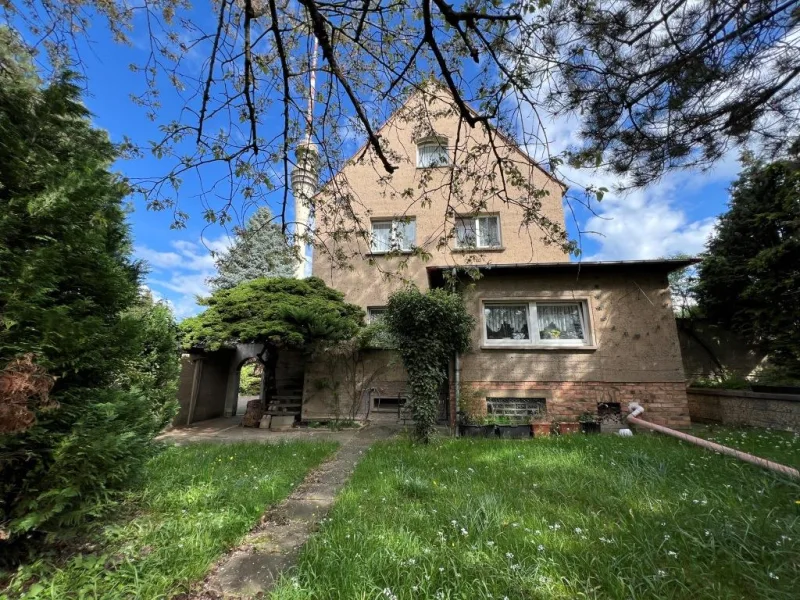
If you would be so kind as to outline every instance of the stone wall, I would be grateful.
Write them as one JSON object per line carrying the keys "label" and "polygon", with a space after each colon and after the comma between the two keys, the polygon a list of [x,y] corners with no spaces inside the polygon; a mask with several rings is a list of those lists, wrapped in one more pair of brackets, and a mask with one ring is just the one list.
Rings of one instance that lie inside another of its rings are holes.
{"label": "stone wall", "polygon": [[[597,413],[599,403],[619,403],[623,413],[627,412],[627,403],[637,401],[645,408],[647,421],[677,428],[686,428],[690,425],[689,410],[687,406],[686,388],[684,382],[628,383],[544,381],[536,382],[520,382],[487,381],[466,383],[481,392],[481,396],[490,397],[545,398],[549,417],[555,419],[575,419],[583,412]],[[451,412],[455,412],[454,397],[451,393]]]}
{"label": "stone wall", "polygon": [[716,423],[730,425],[743,425],[770,428],[800,432],[800,395],[761,393],[736,390],[722,390],[698,388],[688,388],[687,393],[691,420],[700,423]]}

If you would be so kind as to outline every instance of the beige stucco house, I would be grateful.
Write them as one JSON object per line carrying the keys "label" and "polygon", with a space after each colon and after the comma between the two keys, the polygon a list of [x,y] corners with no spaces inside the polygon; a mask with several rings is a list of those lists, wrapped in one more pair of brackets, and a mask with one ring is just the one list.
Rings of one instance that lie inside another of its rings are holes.
{"label": "beige stucco house", "polygon": [[[448,394],[443,394],[442,417],[453,423],[463,389],[477,389],[491,411],[500,413],[545,403],[553,417],[575,417],[585,411],[595,412],[599,403],[641,402],[653,421],[683,428],[690,423],[680,350],[667,279],[668,272],[690,263],[676,260],[571,263],[564,233],[564,186],[496,130],[472,127],[459,118],[450,98],[440,91],[415,95],[377,132],[397,167],[390,178],[382,171],[373,152],[366,146],[323,188],[314,201],[318,243],[312,259],[312,274],[344,293],[346,300],[364,307],[369,319],[379,319],[391,293],[410,282],[423,290],[444,284],[445,277],[462,280],[467,306],[477,321],[470,350],[452,361]],[[351,412],[358,418],[402,418],[405,393],[405,371],[391,351],[375,351],[347,368],[319,355],[305,364],[302,419],[322,419]],[[335,400],[330,381],[342,380]],[[344,400],[343,389],[355,390],[357,397]],[[348,211],[341,210],[343,196],[348,199]]]}

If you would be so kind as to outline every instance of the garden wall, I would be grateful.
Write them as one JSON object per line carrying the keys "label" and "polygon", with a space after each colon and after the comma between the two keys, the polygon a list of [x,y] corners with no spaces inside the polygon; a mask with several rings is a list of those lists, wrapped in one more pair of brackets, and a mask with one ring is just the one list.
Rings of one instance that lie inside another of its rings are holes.
{"label": "garden wall", "polygon": [[697,388],[689,388],[687,392],[691,421],[702,423],[716,423],[730,425],[744,425],[800,432],[800,395],[761,393],[739,390],[724,390]]}

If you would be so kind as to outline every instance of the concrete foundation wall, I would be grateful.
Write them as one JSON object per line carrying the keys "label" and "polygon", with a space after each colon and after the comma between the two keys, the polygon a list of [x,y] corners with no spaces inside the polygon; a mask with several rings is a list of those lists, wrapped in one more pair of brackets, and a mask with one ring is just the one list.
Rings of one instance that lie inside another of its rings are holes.
{"label": "concrete foundation wall", "polygon": [[691,420],[700,423],[716,423],[728,425],[744,425],[800,432],[800,395],[759,393],[735,390],[721,390],[697,388],[688,388],[687,393]]}
{"label": "concrete foundation wall", "polygon": [[229,365],[233,352],[229,351],[219,351],[207,356],[192,355],[181,357],[181,370],[178,393],[179,411],[172,423],[177,426],[187,425],[190,409],[196,362],[201,360],[202,368],[192,422],[215,418],[223,416],[225,412],[226,391],[228,382]]}

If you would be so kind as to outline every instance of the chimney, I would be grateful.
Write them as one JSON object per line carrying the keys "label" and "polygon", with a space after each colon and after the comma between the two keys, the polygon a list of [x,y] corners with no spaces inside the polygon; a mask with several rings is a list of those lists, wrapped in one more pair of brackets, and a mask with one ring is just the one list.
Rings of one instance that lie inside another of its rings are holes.
{"label": "chimney", "polygon": [[297,279],[306,278],[306,266],[310,261],[308,255],[308,244],[301,237],[310,231],[310,216],[311,200],[317,191],[319,182],[319,153],[316,145],[308,138],[299,144],[296,150],[296,165],[291,174],[291,182],[294,199],[295,215],[295,242],[300,260],[296,268],[295,275]]}

